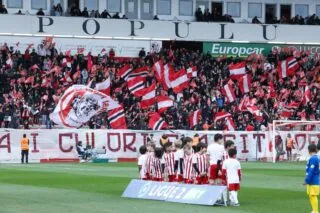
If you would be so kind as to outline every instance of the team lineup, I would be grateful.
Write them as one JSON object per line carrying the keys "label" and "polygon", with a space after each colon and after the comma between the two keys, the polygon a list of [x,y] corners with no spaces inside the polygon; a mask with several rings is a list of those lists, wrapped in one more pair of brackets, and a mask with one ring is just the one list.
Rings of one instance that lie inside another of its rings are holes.
{"label": "team lineup", "polygon": [[241,172],[240,162],[236,159],[237,151],[234,146],[234,141],[228,140],[224,143],[222,134],[216,134],[214,137],[214,143],[208,146],[204,143],[199,142],[189,137],[186,137],[182,140],[178,140],[173,143],[167,139],[160,142],[162,148],[156,147],[154,142],[148,142],[147,144],[140,147],[140,155],[138,159],[138,164],[140,177],[142,180],[153,181],[159,181],[176,182],[188,184],[198,184],[202,185],[206,184],[215,185],[223,185],[227,186],[229,193],[229,202],[228,200],[227,191],[224,192],[221,202],[227,203],[231,206],[240,206],[238,199],[238,191],[240,190]]}

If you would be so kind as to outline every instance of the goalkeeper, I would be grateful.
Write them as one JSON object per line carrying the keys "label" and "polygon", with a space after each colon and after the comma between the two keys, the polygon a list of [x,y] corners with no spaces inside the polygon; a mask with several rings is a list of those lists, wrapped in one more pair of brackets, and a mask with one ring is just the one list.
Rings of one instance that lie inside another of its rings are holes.
{"label": "goalkeeper", "polygon": [[314,144],[312,144],[308,146],[308,151],[311,156],[307,163],[305,183],[304,183],[307,187],[307,192],[312,209],[312,213],[319,213],[318,208],[319,183],[319,159],[317,153],[317,146]]}

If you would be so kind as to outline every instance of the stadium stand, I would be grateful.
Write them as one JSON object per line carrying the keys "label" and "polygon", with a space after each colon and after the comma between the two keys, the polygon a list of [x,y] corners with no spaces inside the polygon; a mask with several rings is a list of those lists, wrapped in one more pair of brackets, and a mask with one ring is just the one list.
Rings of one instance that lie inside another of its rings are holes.
{"label": "stadium stand", "polygon": [[[108,78],[111,80],[111,97],[123,105],[128,129],[149,129],[149,114],[158,110],[159,106],[155,104],[147,109],[142,109],[140,103],[141,99],[133,95],[128,88],[128,82],[119,76],[119,70],[129,64],[133,70],[147,66],[149,72],[146,77],[145,86],[150,86],[153,82],[157,82],[152,67],[157,60],[162,60],[164,65],[168,62],[172,64],[175,70],[187,69],[193,67],[197,67],[197,74],[190,77],[188,84],[181,92],[176,93],[172,88],[166,91],[160,83],[156,84],[156,96],[166,96],[173,100],[173,106],[161,112],[161,116],[166,121],[168,129],[221,130],[260,130],[266,128],[273,119],[312,120],[320,118],[320,96],[318,92],[320,88],[319,59],[318,55],[310,56],[308,52],[294,52],[289,49],[285,48],[278,52],[271,52],[266,56],[252,54],[241,63],[240,59],[223,57],[219,58],[214,58],[199,51],[192,51],[184,49],[163,49],[157,54],[148,53],[146,57],[128,58],[117,58],[112,51],[103,55],[96,57],[79,54],[72,56],[68,53],[58,53],[53,45],[39,45],[38,50],[28,48],[23,54],[5,45],[1,47],[0,60],[1,66],[0,73],[1,77],[0,106],[0,126],[8,128],[33,128],[37,127],[50,128],[54,126],[48,117],[57,103],[64,90],[73,84],[88,84],[92,87]],[[94,117],[85,126],[93,129],[106,128],[111,128],[106,112]],[[240,64],[250,78],[241,80],[235,79],[232,73]],[[290,65],[286,68],[281,67],[283,63],[290,63],[298,70],[290,71]],[[191,120],[195,115],[199,117],[195,120]],[[283,76],[286,71],[287,77]]]}

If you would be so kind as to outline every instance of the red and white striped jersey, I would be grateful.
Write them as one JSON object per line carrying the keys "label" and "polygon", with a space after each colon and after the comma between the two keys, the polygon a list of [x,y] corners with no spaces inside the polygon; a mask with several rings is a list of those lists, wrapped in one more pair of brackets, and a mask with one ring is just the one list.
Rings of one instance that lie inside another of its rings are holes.
{"label": "red and white striped jersey", "polygon": [[196,164],[197,164],[200,174],[202,173],[206,173],[207,171],[207,158],[206,154],[203,154],[197,153],[193,155],[193,162],[191,163]]}
{"label": "red and white striped jersey", "polygon": [[154,157],[153,160],[153,168],[151,174],[152,174],[152,178],[157,178],[162,179],[163,177],[161,166],[162,162],[161,164],[161,159],[159,159]]}
{"label": "red and white striped jersey", "polygon": [[177,170],[178,174],[179,174],[183,173],[181,172],[180,163],[180,159],[184,157],[184,153],[182,149],[177,150],[174,154],[175,158],[175,161],[178,161],[178,172]]}
{"label": "red and white striped jersey", "polygon": [[175,165],[175,160],[174,153],[172,152],[170,153],[165,153],[163,157],[165,166],[165,169],[168,173],[168,175],[174,175],[175,173],[174,169]]}
{"label": "red and white striped jersey", "polygon": [[223,153],[223,157],[222,161],[229,159],[229,155],[227,151],[225,150]]}
{"label": "red and white striped jersey", "polygon": [[192,179],[194,175],[193,172],[193,166],[192,162],[193,158],[193,155],[185,155],[184,158],[183,174],[183,178],[188,180]]}
{"label": "red and white striped jersey", "polygon": [[153,152],[149,152],[147,155],[146,159],[145,172],[145,173],[150,175],[152,171],[153,167],[154,159],[154,154]]}

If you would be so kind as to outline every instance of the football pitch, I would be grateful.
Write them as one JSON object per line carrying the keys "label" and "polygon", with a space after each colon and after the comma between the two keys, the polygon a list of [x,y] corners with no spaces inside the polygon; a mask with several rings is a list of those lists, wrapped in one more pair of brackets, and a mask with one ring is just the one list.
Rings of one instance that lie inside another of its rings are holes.
{"label": "football pitch", "polygon": [[243,173],[243,180],[239,194],[240,207],[217,207],[180,204],[156,201],[120,198],[130,180],[138,177],[137,167],[135,163],[85,164],[31,164],[27,165],[9,164],[0,164],[0,213],[45,213],[49,212],[83,213],[103,212],[108,213],[174,213],[178,212],[189,213],[204,213],[208,212],[213,213],[311,213],[303,182],[305,171],[305,163],[281,163],[277,164],[265,163],[242,163]]}

